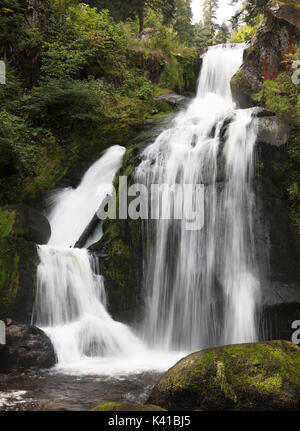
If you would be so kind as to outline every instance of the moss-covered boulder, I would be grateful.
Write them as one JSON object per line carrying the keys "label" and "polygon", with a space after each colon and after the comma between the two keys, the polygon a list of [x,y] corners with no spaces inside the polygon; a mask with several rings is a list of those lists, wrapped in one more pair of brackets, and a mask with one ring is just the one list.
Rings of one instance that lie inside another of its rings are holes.
{"label": "moss-covered boulder", "polygon": [[101,412],[108,411],[166,411],[166,410],[158,406],[154,405],[135,405],[123,403],[115,402],[109,402],[101,404],[100,405],[90,411],[103,411]]}
{"label": "moss-covered boulder", "polygon": [[43,244],[47,242],[50,236],[51,232],[49,224],[46,218],[38,211],[32,208],[22,205],[18,206],[8,206],[0,207],[0,318],[11,317],[21,323],[29,323],[31,318],[31,312],[34,299],[34,291],[36,283],[36,270],[38,262],[36,243]]}
{"label": "moss-covered boulder", "polygon": [[227,346],[209,349],[194,353],[181,360],[164,375],[154,388],[147,403],[157,404],[169,410],[300,410],[300,348],[286,341],[271,341],[263,343],[253,343]]}
{"label": "moss-covered boulder", "polygon": [[288,54],[293,53],[295,45],[300,43],[300,5],[296,2],[292,0],[271,0],[266,6],[264,18],[253,39],[249,48],[246,52],[245,60],[241,68],[232,79],[231,84],[233,94],[235,99],[241,108],[246,108],[253,105],[252,96],[260,91],[265,80],[273,80],[282,72],[286,71],[287,66],[286,61]]}

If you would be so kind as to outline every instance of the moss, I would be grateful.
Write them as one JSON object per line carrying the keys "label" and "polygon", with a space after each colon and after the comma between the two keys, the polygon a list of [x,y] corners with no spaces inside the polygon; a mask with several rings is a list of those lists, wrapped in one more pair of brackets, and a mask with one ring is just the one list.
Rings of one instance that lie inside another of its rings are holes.
{"label": "moss", "polygon": [[0,239],[0,318],[4,318],[8,316],[11,310],[16,298],[19,286],[19,273],[18,271],[20,258],[18,253],[15,249],[14,244],[11,240],[6,238],[4,239]]}
{"label": "moss", "polygon": [[139,162],[139,150],[136,145],[132,145],[126,151],[123,157],[122,165],[116,174],[113,182],[116,192],[117,219],[106,219],[104,223],[104,235],[101,241],[102,244],[107,244],[107,259],[101,259],[100,264],[102,274],[104,275],[109,298],[109,307],[110,311],[116,318],[120,318],[120,313],[122,313],[122,319],[130,319],[134,312],[134,305],[136,300],[137,278],[137,269],[142,253],[140,249],[141,244],[140,237],[141,233],[139,220],[135,221],[130,219],[122,220],[119,219],[119,198],[123,185],[119,183],[119,176],[126,176],[128,185],[133,181],[132,175],[135,168]]}
{"label": "moss", "polygon": [[15,211],[6,208],[2,209],[0,207],[0,238],[2,238],[6,237],[10,234],[11,234],[15,221],[16,214]]}
{"label": "moss", "polygon": [[300,348],[285,341],[273,341],[271,342],[226,346],[195,353],[183,359],[167,372],[154,389],[149,401],[161,405],[167,409],[234,410],[260,410],[265,409],[278,410],[300,409]]}
{"label": "moss", "polygon": [[101,404],[100,405],[90,411],[166,411],[166,410],[160,407],[153,405],[136,405],[128,404],[117,402],[109,402]]}

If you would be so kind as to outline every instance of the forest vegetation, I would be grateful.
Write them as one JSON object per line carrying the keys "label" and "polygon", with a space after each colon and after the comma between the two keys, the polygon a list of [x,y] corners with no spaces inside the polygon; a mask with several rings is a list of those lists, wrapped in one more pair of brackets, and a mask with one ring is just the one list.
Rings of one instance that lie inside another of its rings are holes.
{"label": "forest vegetation", "polygon": [[[194,24],[190,0],[86,0],[84,4],[76,0],[0,0],[0,58],[6,62],[7,84],[0,86],[0,205],[32,201],[43,191],[55,187],[68,171],[79,159],[96,150],[103,149],[113,144],[126,144],[146,118],[162,118],[171,112],[170,105],[156,98],[161,94],[175,92],[191,96],[195,91],[200,64],[199,57],[208,46],[223,43],[241,43],[252,39],[262,19],[267,0],[246,0],[230,22],[219,24],[217,20],[218,0],[203,0],[203,21]],[[286,161],[277,167],[282,179],[283,192],[288,196],[294,221],[300,230],[300,182],[298,168],[300,157],[299,143],[300,111],[300,87],[292,83],[292,68],[287,66],[287,71],[272,81],[265,81],[262,92],[252,96],[256,102],[285,117],[294,127]],[[288,66],[300,58],[300,51],[296,50],[286,61]],[[238,0],[230,0],[234,5]]]}

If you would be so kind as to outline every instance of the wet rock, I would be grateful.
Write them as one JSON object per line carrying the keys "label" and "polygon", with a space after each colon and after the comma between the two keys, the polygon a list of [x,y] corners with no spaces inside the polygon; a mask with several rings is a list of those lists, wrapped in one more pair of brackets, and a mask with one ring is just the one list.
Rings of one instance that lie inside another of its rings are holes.
{"label": "wet rock", "polygon": [[12,325],[6,328],[6,347],[0,351],[0,372],[5,373],[15,371],[23,371],[21,370],[34,367],[39,368],[48,368],[54,365],[56,361],[54,350],[51,342],[48,336],[41,330],[35,326],[21,325]]}
{"label": "wet rock", "polygon": [[[99,257],[100,271],[104,278],[105,284],[109,299],[108,304],[108,309],[110,313],[115,319],[126,323],[131,324],[140,319],[144,312],[144,301],[142,293],[143,277],[143,259],[144,247],[142,235],[142,225],[141,220],[112,220],[108,219],[103,223],[104,234],[100,241],[90,246],[89,250]],[[122,165],[119,172],[119,176],[125,175],[128,179],[128,185],[132,184],[134,170],[140,164],[142,151],[149,145],[152,144],[162,131],[171,126],[174,117],[172,115],[166,119],[157,121],[151,120],[144,123],[144,127],[140,134],[132,141],[132,146],[129,147],[124,155]],[[119,185],[115,184],[117,193],[119,193]]]}
{"label": "wet rock", "polygon": [[252,111],[252,117],[260,118],[267,117],[273,117],[277,115],[273,112],[265,108],[256,106],[258,107],[254,107]]}
{"label": "wet rock", "polygon": [[157,97],[158,100],[165,102],[172,106],[175,109],[181,108],[185,108],[191,100],[191,98],[185,96],[179,95],[175,93],[172,93],[168,94],[164,94]]}
{"label": "wet rock", "polygon": [[258,142],[256,154],[258,161],[255,179],[256,199],[256,210],[254,216],[255,233],[254,232],[261,283],[261,307],[258,311],[261,328],[260,333],[262,339],[272,339],[277,338],[290,340],[292,333],[291,325],[300,310],[300,242],[299,235],[291,220],[287,199],[283,193],[281,179],[276,169],[277,164],[285,162],[286,154],[286,147],[273,145],[262,142]]}
{"label": "wet rock", "polygon": [[299,410],[300,406],[300,348],[287,341],[272,341],[263,343],[253,343],[220,347],[201,351],[190,355],[180,361],[163,376],[154,388],[147,403],[153,403],[161,406],[169,410],[288,410]]}
{"label": "wet rock", "polygon": [[245,60],[242,66],[235,76],[232,78],[231,85],[234,97],[240,108],[246,108],[253,105],[252,95],[259,92],[261,90],[263,82],[268,79],[274,80],[281,72],[286,71],[286,62],[287,55],[293,52],[294,45],[300,43],[300,7],[298,3],[290,0],[280,1],[271,0],[266,7],[265,16],[252,42],[250,47],[247,51]]}
{"label": "wet rock", "polygon": [[101,404],[100,405],[90,411],[166,411],[166,410],[158,406],[154,405],[136,405],[123,403],[115,402],[109,402]]}
{"label": "wet rock", "polygon": [[278,116],[266,116],[262,117],[259,117],[258,122],[258,128],[257,141],[276,146],[281,146],[286,145],[288,141],[291,128],[289,125]]}

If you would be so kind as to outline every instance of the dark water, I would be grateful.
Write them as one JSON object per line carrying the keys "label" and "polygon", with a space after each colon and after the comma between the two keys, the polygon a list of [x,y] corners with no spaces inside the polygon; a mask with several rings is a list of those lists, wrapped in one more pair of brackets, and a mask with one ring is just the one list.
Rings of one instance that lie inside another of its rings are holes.
{"label": "dark water", "polygon": [[91,409],[101,403],[109,401],[117,401],[140,404],[144,403],[147,399],[153,386],[157,382],[161,375],[156,373],[145,373],[127,376],[123,376],[116,378],[104,376],[73,376],[55,373],[50,371],[42,371],[36,372],[32,371],[21,375],[0,376],[0,411],[83,411]]}

